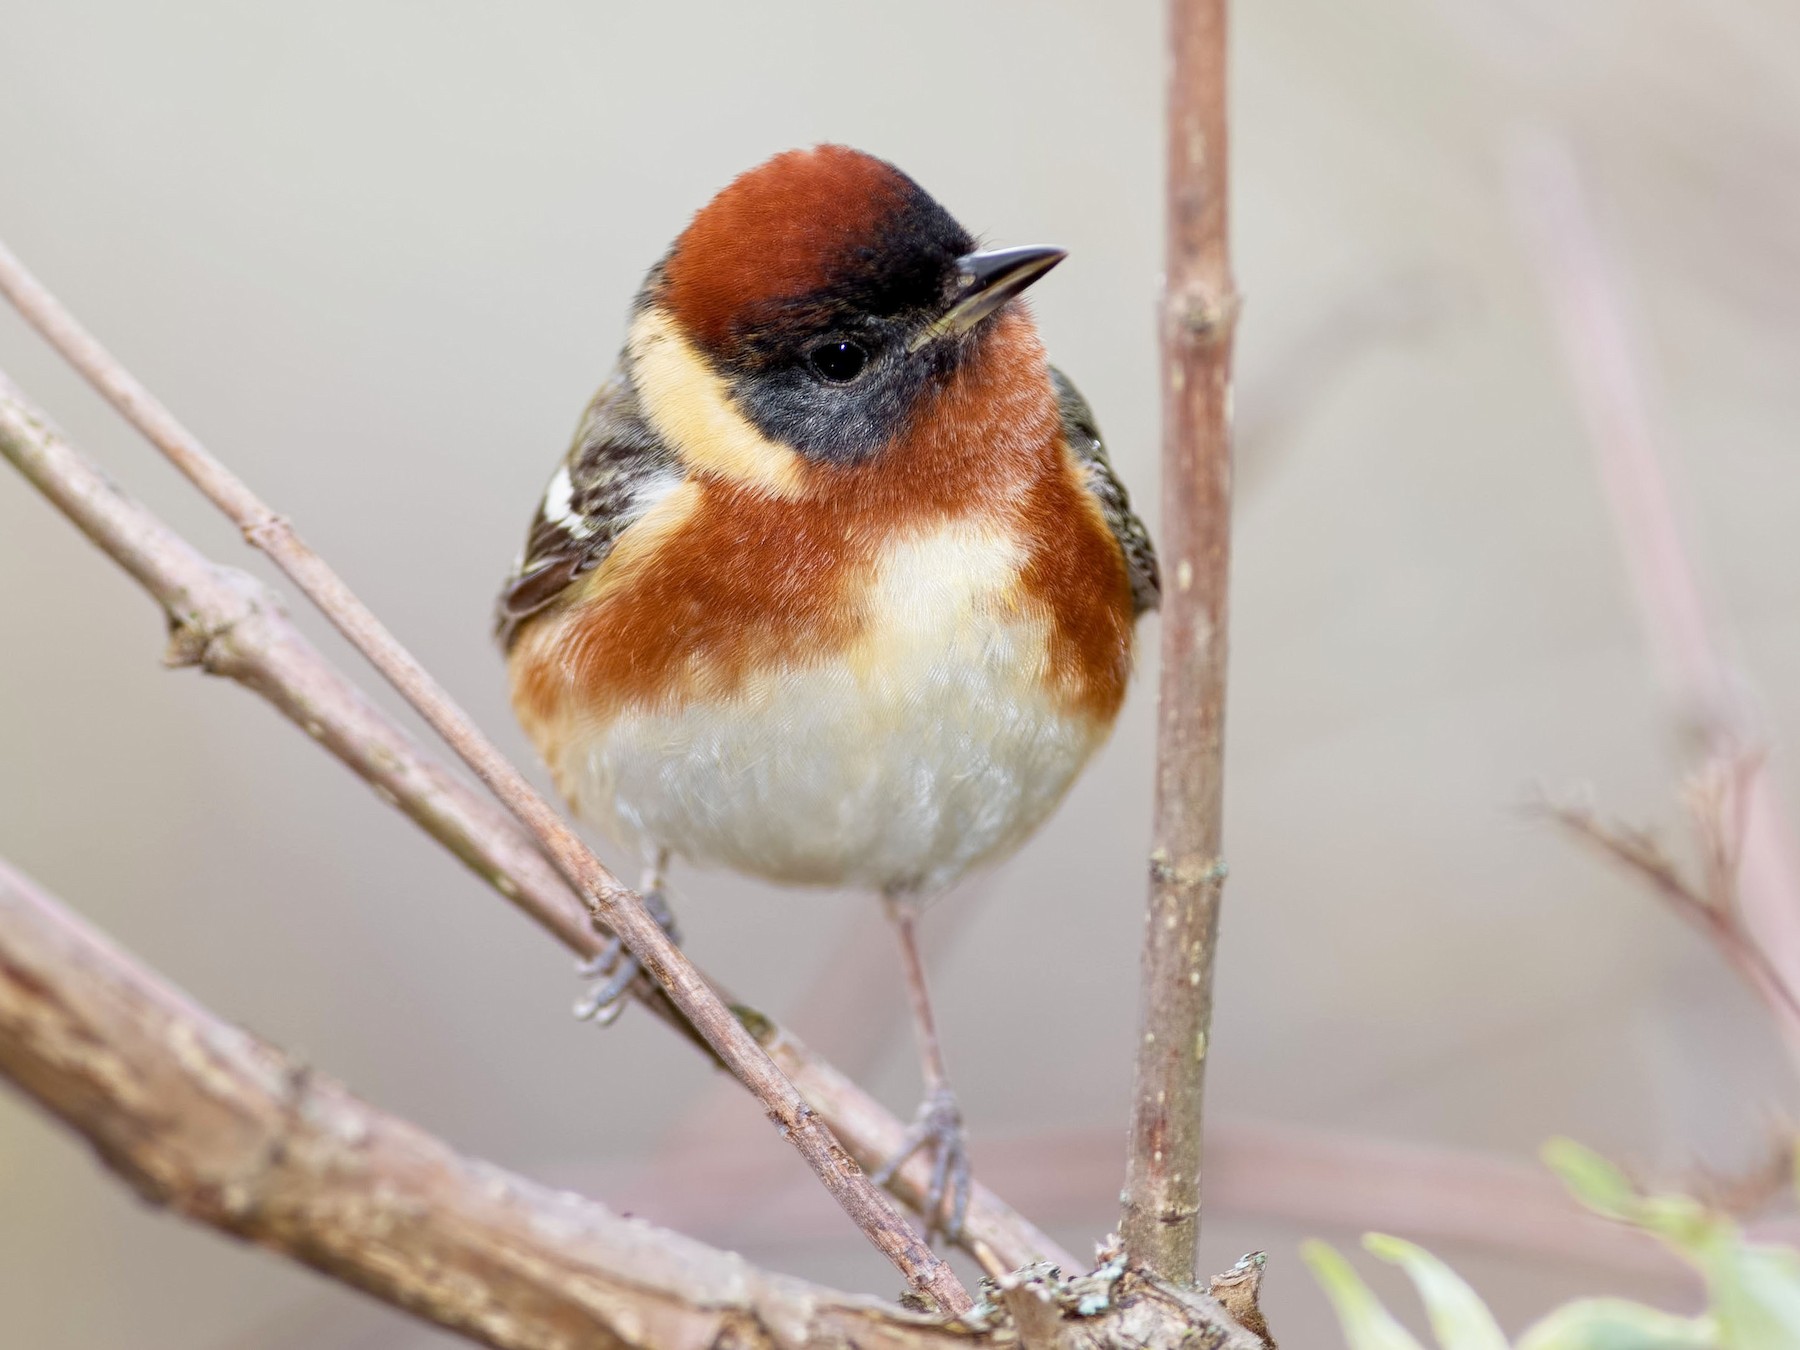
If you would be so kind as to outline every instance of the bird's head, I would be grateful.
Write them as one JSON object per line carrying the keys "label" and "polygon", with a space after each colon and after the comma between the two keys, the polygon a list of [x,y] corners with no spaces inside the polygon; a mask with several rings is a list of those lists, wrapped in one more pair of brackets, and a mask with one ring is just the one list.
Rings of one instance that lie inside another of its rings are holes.
{"label": "bird's head", "polygon": [[1066,255],[1043,246],[978,252],[974,239],[922,188],[890,164],[845,146],[824,145],[780,154],[737,178],[699,212],[650,276],[637,307],[627,348],[641,396],[652,419],[688,461],[777,490],[791,487],[807,464],[856,464],[874,455],[898,436],[922,400],[963,364],[980,356],[995,314]]}

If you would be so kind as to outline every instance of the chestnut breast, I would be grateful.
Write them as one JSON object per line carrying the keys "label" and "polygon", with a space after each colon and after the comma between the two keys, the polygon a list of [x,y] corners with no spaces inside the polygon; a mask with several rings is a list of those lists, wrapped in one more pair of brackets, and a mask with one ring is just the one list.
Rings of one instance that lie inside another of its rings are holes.
{"label": "chestnut breast", "polygon": [[[1006,541],[1017,567],[975,578],[984,594],[955,601],[990,621],[1034,624],[1043,632],[1043,656],[1029,673],[1066,709],[1110,722],[1122,700],[1131,661],[1133,610],[1124,560],[1065,443],[1036,336],[1027,317],[1007,315],[997,323],[981,359],[959,370],[897,444],[865,462],[846,466],[801,462],[799,489],[785,495],[711,469],[699,472],[625,532],[613,554],[557,609],[532,624],[514,652],[515,697],[531,721],[556,720],[571,699],[589,719],[630,704],[670,707],[691,700],[729,697],[752,672],[850,657],[857,646],[878,646],[900,616],[885,613],[878,579],[896,555],[935,578],[915,589],[914,604],[937,587],[954,596],[971,538]],[[940,540],[938,566],[928,565],[919,540]]]}

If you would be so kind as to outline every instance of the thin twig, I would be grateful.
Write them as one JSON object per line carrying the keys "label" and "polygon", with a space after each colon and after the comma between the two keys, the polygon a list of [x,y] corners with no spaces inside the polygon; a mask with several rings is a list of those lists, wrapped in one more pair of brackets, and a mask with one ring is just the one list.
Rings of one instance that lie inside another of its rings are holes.
{"label": "thin twig", "polygon": [[966,1289],[874,1184],[630,890],[615,879],[552,807],[534,790],[437,683],[291,527],[216,459],[39,284],[0,243],[0,289],[63,357],[242,530],[246,539],[267,554],[421,715],[522,824],[608,930],[617,935],[723,1062],[762,1102],[774,1126],[789,1140],[857,1226],[916,1288],[953,1313],[971,1306]]}
{"label": "thin twig", "polygon": [[1230,271],[1227,229],[1226,0],[1170,0],[1167,268],[1162,320],[1164,409],[1162,541],[1165,573],[1155,826],[1142,969],[1142,1009],[1121,1230],[1128,1260],[1177,1283],[1192,1284],[1199,1228],[1202,1093],[1210,1027],[1215,942],[1225,866],[1221,854],[1223,778],[1222,766],[1231,480],[1229,416],[1232,342],[1239,302]]}
{"label": "thin twig", "polygon": [[1766,1006],[1791,1052],[1800,1046],[1800,997],[1748,927],[1738,901],[1737,878],[1743,808],[1739,796],[1750,777],[1739,764],[1719,765],[1694,780],[1686,797],[1703,860],[1701,881],[1690,880],[1650,832],[1600,818],[1587,802],[1545,800],[1538,808],[1582,842],[1620,864],[1649,885],[1677,915],[1704,935]]}
{"label": "thin twig", "polygon": [[48,419],[0,371],[0,454],[100,549],[123,567],[164,609],[171,629],[165,664],[196,667],[235,680],[263,697],[485,880],[571,949],[583,956],[597,955],[604,941],[576,895],[504,812],[439,763],[329,663],[292,623],[269,588],[248,574],[216,564],[116,485],[51,426]]}
{"label": "thin twig", "polygon": [[[1506,161],[1511,192],[1556,328],[1562,357],[1579,400],[1619,543],[1650,644],[1674,692],[1684,733],[1697,733],[1702,762],[1742,764],[1748,773],[1735,805],[1741,823],[1738,891],[1759,960],[1772,966],[1781,988],[1800,989],[1800,852],[1790,831],[1788,807],[1754,747],[1763,739],[1745,696],[1745,684],[1723,653],[1681,520],[1679,499],[1656,445],[1645,382],[1629,333],[1619,261],[1607,247],[1589,208],[1576,158],[1565,139],[1551,131],[1519,132],[1508,143]],[[1800,1058],[1793,1026],[1784,1023],[1791,1053]]]}
{"label": "thin twig", "polygon": [[1797,1154],[1800,1150],[1794,1120],[1772,1113],[1763,1122],[1764,1138],[1749,1164],[1727,1169],[1702,1163],[1691,1167],[1670,1186],[1640,1185],[1639,1190],[1660,1189],[1694,1197],[1707,1208],[1741,1220],[1751,1219],[1767,1210],[1791,1205]]}
{"label": "thin twig", "polygon": [[152,1203],[291,1257],[414,1314],[488,1345],[531,1350],[630,1345],[802,1347],[854,1345],[909,1350],[978,1345],[986,1339],[886,1304],[757,1270],[741,1258],[462,1156],[415,1126],[383,1113],[273,1047],[198,1007],[0,862],[0,1072],[94,1144],[103,1161]]}

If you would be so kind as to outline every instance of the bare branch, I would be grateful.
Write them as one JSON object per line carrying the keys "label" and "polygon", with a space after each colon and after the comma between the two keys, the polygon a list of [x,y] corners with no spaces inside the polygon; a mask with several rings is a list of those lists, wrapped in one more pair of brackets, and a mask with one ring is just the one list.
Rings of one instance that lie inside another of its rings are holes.
{"label": "bare branch", "polygon": [[1229,414],[1232,342],[1239,302],[1230,270],[1227,230],[1226,0],[1170,0],[1167,267],[1162,321],[1164,404],[1162,544],[1165,562],[1156,811],[1142,971],[1142,1011],[1121,1231],[1129,1261],[1176,1283],[1192,1284],[1199,1227],[1203,1080],[1211,1015],[1214,951],[1225,866],[1221,856],[1223,732],[1231,482]]}
{"label": "bare branch", "polygon": [[[166,609],[172,626],[169,660],[233,678],[264,697],[549,932],[580,955],[594,955],[602,943],[580,901],[509,817],[439,764],[337,671],[292,625],[267,589],[245,574],[214,564],[109,481],[51,428],[44,417],[0,374],[0,452],[104,551],[115,559]],[[779,1037],[783,1064],[812,1106],[833,1127],[862,1167],[873,1167],[887,1156],[905,1128],[857,1086],[815,1060],[797,1038],[783,1031]],[[977,1190],[966,1227],[969,1243],[991,1249],[1008,1269],[1045,1259],[1076,1266],[1060,1249],[986,1191]],[[921,1158],[902,1170],[894,1188],[909,1204],[922,1204],[929,1168]],[[688,1031],[686,1022],[666,999],[651,995],[647,1003],[672,1025]]]}
{"label": "bare branch", "polygon": [[1738,901],[1737,878],[1745,796],[1756,775],[1740,761],[1714,762],[1690,780],[1686,797],[1702,858],[1702,880],[1690,880],[1650,832],[1600,818],[1586,802],[1546,800],[1539,809],[1578,839],[1644,880],[1676,913],[1708,939],[1768,1009],[1792,1054],[1800,1054],[1800,995],[1770,958],[1747,924]]}
{"label": "bare branch", "polygon": [[894,1307],[758,1271],[736,1257],[459,1155],[417,1127],[374,1109],[276,1049],[200,1009],[0,863],[0,1072],[93,1143],[102,1160],[154,1204],[282,1253],[419,1316],[491,1346],[547,1350],[583,1346],[967,1346],[971,1335]]}
{"label": "bare branch", "polygon": [[435,761],[324,658],[293,625],[270,590],[245,573],[215,564],[139,503],[128,497],[52,427],[0,371],[0,455],[6,458],[100,549],[119,563],[164,609],[170,622],[169,666],[193,665],[237,681],[259,694],[375,788],[379,796],[422,826],[430,835],[571,949],[584,956],[598,953],[603,941],[574,893],[505,813]]}
{"label": "bare branch", "polygon": [[0,245],[0,290],[59,352],[282,570],[421,715],[521,823],[603,924],[621,940],[727,1067],[759,1098],[780,1134],[791,1142],[847,1214],[914,1286],[953,1313],[969,1307],[969,1297],[947,1265],[931,1250],[882,1193],[645,908],[640,897],[617,881],[556,811],[535,791],[439,685],[297,533],[208,451]]}

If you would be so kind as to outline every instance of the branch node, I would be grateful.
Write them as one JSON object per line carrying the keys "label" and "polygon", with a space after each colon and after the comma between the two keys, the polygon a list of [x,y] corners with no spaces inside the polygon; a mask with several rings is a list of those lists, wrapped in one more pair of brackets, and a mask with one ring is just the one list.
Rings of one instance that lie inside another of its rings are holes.
{"label": "branch node", "polygon": [[1196,285],[1171,293],[1167,303],[1166,314],[1173,329],[1205,344],[1222,342],[1231,337],[1242,309],[1242,295],[1233,287],[1217,292],[1203,285]]}
{"label": "branch node", "polygon": [[193,615],[178,618],[171,613],[168,622],[168,642],[160,661],[165,668],[172,670],[203,665],[207,647],[215,634]]}
{"label": "branch node", "polygon": [[293,537],[292,527],[287,518],[277,513],[271,512],[257,519],[247,522],[242,527],[242,535],[249,544],[266,553],[271,552],[281,540]]}
{"label": "branch node", "polygon": [[1165,849],[1156,849],[1150,855],[1149,868],[1152,879],[1159,884],[1192,887],[1222,883],[1229,875],[1229,866],[1222,857],[1204,857],[1173,860]]}
{"label": "branch node", "polygon": [[729,1006],[732,1013],[757,1042],[765,1047],[772,1043],[778,1033],[778,1028],[772,1020],[754,1008],[742,1003],[734,1003]]}
{"label": "branch node", "polygon": [[240,626],[252,618],[280,611],[279,603],[258,580],[239,569],[212,565],[208,578],[214,592],[203,603],[168,606],[169,640],[161,661],[166,668],[175,669],[197,666],[214,675],[232,675],[228,654],[229,640]]}

